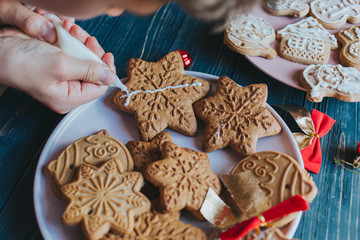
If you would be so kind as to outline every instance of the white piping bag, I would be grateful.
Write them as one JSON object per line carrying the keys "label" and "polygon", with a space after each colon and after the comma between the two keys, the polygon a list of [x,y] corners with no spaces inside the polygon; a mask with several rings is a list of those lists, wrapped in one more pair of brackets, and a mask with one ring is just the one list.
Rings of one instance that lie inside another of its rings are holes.
{"label": "white piping bag", "polygon": [[[88,49],[85,45],[75,38],[67,31],[62,27],[63,23],[56,15],[52,14],[48,14],[44,16],[53,21],[54,26],[56,30],[58,39],[56,43],[56,46],[66,53],[76,58],[94,61],[100,63],[105,64],[95,53]],[[112,86],[119,88],[123,91],[128,92],[126,87],[116,75],[116,80]]]}

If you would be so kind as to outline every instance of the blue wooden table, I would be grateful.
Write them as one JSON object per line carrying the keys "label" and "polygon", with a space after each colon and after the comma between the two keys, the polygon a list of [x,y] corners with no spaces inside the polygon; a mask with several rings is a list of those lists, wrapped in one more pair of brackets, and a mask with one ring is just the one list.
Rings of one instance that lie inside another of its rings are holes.
{"label": "blue wooden table", "polygon": [[[321,141],[323,157],[322,169],[318,175],[311,174],[320,191],[308,210],[303,216],[295,236],[299,239],[360,239],[360,201],[359,184],[360,176],[345,170],[334,163],[333,158],[340,154],[346,161],[352,161],[356,153],[355,149],[358,142],[360,112],[357,103],[347,103],[331,98],[325,99],[320,103],[313,103],[305,99],[305,92],[287,86],[266,75],[253,66],[242,56],[230,50],[222,43],[223,34],[209,34],[211,26],[190,18],[175,3],[163,7],[153,15],[142,18],[126,13],[119,17],[113,18],[105,16],[78,23],[85,29],[97,38],[106,51],[112,52],[115,56],[118,76],[122,78],[126,76],[126,66],[129,58],[136,57],[149,61],[155,61],[172,50],[185,49],[191,53],[193,60],[190,70],[217,75],[227,75],[242,85],[254,83],[267,83],[269,90],[268,104],[283,104],[296,103],[310,110],[314,108],[338,120],[330,132]],[[47,139],[63,116],[51,111],[23,93],[13,89],[7,89],[0,98],[0,239],[42,239],[35,216],[33,204],[33,180],[39,156]],[[339,142],[343,142],[343,150],[338,152]]]}

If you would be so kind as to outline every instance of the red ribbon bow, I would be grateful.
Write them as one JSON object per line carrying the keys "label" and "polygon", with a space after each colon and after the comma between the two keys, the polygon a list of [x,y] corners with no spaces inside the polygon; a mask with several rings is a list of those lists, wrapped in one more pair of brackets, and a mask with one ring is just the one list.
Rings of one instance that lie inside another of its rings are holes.
{"label": "red ribbon bow", "polygon": [[251,218],[240,223],[236,225],[232,228],[220,234],[220,240],[239,240],[243,237],[250,231],[259,227],[268,225],[267,223],[280,218],[284,216],[295,212],[308,210],[309,206],[306,200],[305,201],[301,195],[296,195],[271,208],[263,213],[256,217]]}
{"label": "red ribbon bow", "polygon": [[301,153],[303,160],[305,168],[306,169],[317,174],[319,173],[321,166],[322,159],[322,155],[319,138],[320,138],[326,135],[332,127],[336,121],[330,117],[323,113],[314,109],[312,111],[311,117],[314,124],[315,132],[314,138],[312,140],[311,145],[301,150]]}

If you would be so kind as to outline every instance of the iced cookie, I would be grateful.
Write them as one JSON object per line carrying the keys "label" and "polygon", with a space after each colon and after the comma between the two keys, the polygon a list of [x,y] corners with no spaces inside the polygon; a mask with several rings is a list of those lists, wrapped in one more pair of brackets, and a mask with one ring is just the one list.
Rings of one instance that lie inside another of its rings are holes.
{"label": "iced cookie", "polygon": [[311,15],[318,19],[318,20],[325,28],[332,29],[337,29],[341,27],[348,21],[351,23],[356,23],[360,22],[360,5],[358,1],[348,0],[315,0],[310,3]]}
{"label": "iced cookie", "polygon": [[260,56],[271,59],[275,58],[277,55],[276,51],[271,47],[270,48],[270,43],[275,40],[275,32],[272,26],[263,19],[252,15],[237,15],[235,19],[230,22],[225,32],[224,37],[224,43],[231,49],[244,55],[253,56]]}
{"label": "iced cookie", "polygon": [[293,16],[301,18],[307,15],[309,11],[309,7],[308,0],[266,0],[266,4],[265,7],[268,12],[273,15],[279,15],[281,16],[286,15]]}
{"label": "iced cookie", "polygon": [[201,230],[193,226],[184,223],[179,220],[179,213],[168,213],[162,214],[155,212],[148,212],[136,217],[135,222],[134,230],[132,233],[123,235],[119,234],[110,233],[105,236],[102,240],[138,240],[142,239],[155,240],[166,240],[164,239],[173,240],[206,240],[207,238],[206,234]]}
{"label": "iced cookie", "polygon": [[55,193],[59,196],[59,189],[64,185],[72,181],[79,166],[84,163],[90,164],[95,166],[99,166],[104,162],[113,158],[119,159],[119,164],[121,164],[121,168],[127,171],[131,171],[133,168],[133,160],[127,148],[119,141],[114,138],[110,137],[106,130],[102,130],[96,134],[85,137],[75,141],[64,149],[60,154],[57,160],[51,161],[48,166],[48,170],[53,179]]}
{"label": "iced cookie", "polygon": [[133,159],[134,163],[136,169],[143,169],[143,167],[155,161],[156,161],[160,160],[161,156],[161,148],[162,144],[168,141],[171,141],[171,137],[169,133],[166,131],[164,131],[160,133],[150,142],[140,141],[129,141],[126,145]]}
{"label": "iced cookie", "polygon": [[224,76],[218,79],[216,92],[215,95],[201,100],[194,104],[194,108],[197,116],[207,124],[203,143],[203,147],[206,152],[209,152],[229,146],[242,157],[256,152],[256,145],[258,138],[279,134],[281,128],[277,121],[266,107],[267,93],[267,88],[266,84],[253,84],[246,87],[241,87],[228,77]]}
{"label": "iced cookie", "polygon": [[[230,175],[248,171],[256,178],[260,187],[264,192],[270,203],[269,208],[275,206],[293,196],[300,194],[309,203],[314,199],[317,193],[317,188],[309,173],[302,169],[298,162],[291,157],[285,154],[277,152],[268,151],[266,152],[259,152],[247,157],[243,159],[234,167],[230,173]],[[271,222],[272,226],[279,227],[284,226],[295,218],[297,214],[290,214],[281,219],[274,222]]]}
{"label": "iced cookie", "polygon": [[210,83],[202,79],[185,75],[183,61],[179,52],[175,51],[168,54],[157,62],[148,62],[134,58],[129,60],[127,72],[128,82],[125,84],[129,92],[127,93],[121,91],[117,92],[113,99],[113,104],[121,110],[127,112],[134,114],[141,139],[147,141],[152,139],[163,130],[168,127],[180,132],[188,136],[193,136],[197,129],[197,123],[193,109],[192,104],[196,101],[207,95],[210,90]]}
{"label": "iced cookie", "polygon": [[360,73],[357,69],[350,67],[344,67],[340,65],[310,65],[305,69],[301,75],[300,80],[301,84],[307,89],[307,99],[314,102],[321,102],[323,99],[323,97],[334,97],[340,100],[350,102],[355,102],[360,101]]}
{"label": "iced cookie", "polygon": [[331,50],[335,50],[337,47],[337,41],[334,35],[330,34],[314,17],[308,17],[308,18],[287,26],[277,32],[277,38],[281,39],[279,56],[291,61],[304,64],[326,64],[329,59]]}
{"label": "iced cookie", "polygon": [[63,186],[61,190],[68,199],[69,203],[62,217],[63,222],[71,226],[78,224],[82,222],[86,237],[92,240],[102,238],[110,229],[122,233],[132,233],[134,226],[134,218],[150,210],[151,203],[144,195],[139,192],[145,181],[140,172],[124,172],[115,158],[105,163],[99,168],[86,164],[80,165],[79,170],[78,179],[74,182]]}
{"label": "iced cookie", "polygon": [[339,57],[340,59],[341,64],[348,67],[353,67],[359,70],[360,70],[360,27],[358,26],[353,26],[349,28],[339,31],[336,35],[337,39],[338,39],[342,46]]}
{"label": "iced cookie", "polygon": [[171,142],[165,142],[162,147],[162,160],[149,164],[146,169],[144,175],[149,181],[160,188],[161,205],[164,210],[169,212],[178,211],[184,208],[191,212],[196,218],[203,219],[199,211],[206,196],[207,192],[210,187],[218,194],[221,192],[221,184],[216,174],[211,171],[209,160],[206,153],[195,151],[190,149],[182,148]]}

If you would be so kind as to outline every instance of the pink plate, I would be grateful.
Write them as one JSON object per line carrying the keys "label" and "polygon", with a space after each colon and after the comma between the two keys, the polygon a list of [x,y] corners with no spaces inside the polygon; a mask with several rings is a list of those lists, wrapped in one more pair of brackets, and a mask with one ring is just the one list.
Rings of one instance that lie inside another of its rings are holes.
{"label": "pink plate", "polygon": [[[282,58],[278,56],[274,59],[268,59],[260,57],[254,57],[246,56],[247,59],[252,63],[259,69],[268,75],[277,80],[287,85],[301,90],[305,90],[302,86],[299,80],[301,72],[305,69],[307,65],[295,63]],[[269,24],[273,26],[275,31],[279,30],[290,24],[294,23],[301,20],[305,18],[301,18],[282,16],[275,16],[268,13],[263,10],[260,6],[257,6],[253,8],[247,13],[264,18]],[[339,50],[331,52],[329,63],[333,65],[340,64],[338,57],[339,55]],[[276,40],[270,45],[278,52],[280,40]],[[349,28],[352,24],[346,23],[341,29],[345,28]],[[339,30],[327,30],[333,34],[337,33],[340,29]]]}

